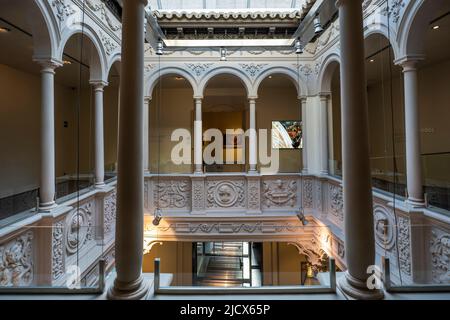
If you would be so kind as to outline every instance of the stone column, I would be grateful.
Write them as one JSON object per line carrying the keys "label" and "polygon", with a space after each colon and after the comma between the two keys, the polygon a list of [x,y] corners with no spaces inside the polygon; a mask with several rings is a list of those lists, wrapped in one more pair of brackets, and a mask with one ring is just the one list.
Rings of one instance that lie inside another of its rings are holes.
{"label": "stone column", "polygon": [[303,166],[302,170],[303,174],[307,174],[308,172],[308,159],[307,140],[306,142],[307,136],[307,110],[306,112],[307,104],[307,98],[307,96],[300,97],[301,106],[302,124],[302,132],[303,138],[302,136],[303,143],[302,156]]}
{"label": "stone column", "polygon": [[202,144],[203,138],[202,115],[202,98],[195,98],[195,111],[194,134],[194,156],[195,174],[203,174],[203,151]]}
{"label": "stone column", "polygon": [[41,132],[40,136],[41,140],[41,154],[40,187],[39,194],[40,200],[39,209],[42,211],[48,211],[56,206],[55,199],[55,185],[56,181],[55,176],[55,134],[54,111],[54,77],[56,68],[62,66],[62,64],[51,59],[49,60],[36,60],[41,66]]}
{"label": "stone column", "polygon": [[116,276],[113,286],[108,289],[108,299],[138,299],[145,298],[148,292],[149,283],[143,280],[142,270],[143,250],[144,204],[143,136],[144,66],[144,14],[147,0],[128,0],[123,2],[122,59],[120,97],[119,141],[118,162],[116,230],[115,247]]}
{"label": "stone column", "polygon": [[95,99],[95,130],[94,128],[95,136],[95,188],[101,188],[105,186],[104,179],[104,127],[103,123],[104,119],[103,114],[103,99],[104,87],[108,84],[102,81],[91,81],[91,85],[92,85],[94,89]]}
{"label": "stone column", "polygon": [[407,187],[408,195],[407,202],[415,207],[421,207],[425,205],[423,187],[423,181],[421,157],[421,141],[420,128],[419,111],[418,88],[418,83],[417,64],[420,60],[405,59],[399,63],[403,68],[404,79],[405,113],[406,162]]}
{"label": "stone column", "polygon": [[256,122],[256,98],[249,98],[249,173],[256,173],[257,161],[257,143]]}
{"label": "stone column", "polygon": [[341,57],[341,81],[343,142],[343,191],[345,238],[345,251],[347,266],[347,270],[344,277],[339,280],[340,289],[349,297],[359,299],[379,299],[383,297],[383,292],[376,289],[370,290],[367,285],[368,276],[367,268],[375,264],[375,250],[372,194],[369,155],[368,120],[368,113],[364,53],[362,6],[362,0],[337,0],[337,6],[339,10]]}
{"label": "stone column", "polygon": [[320,108],[319,112],[320,116],[320,139],[321,143],[320,162],[320,173],[324,175],[328,175],[328,129],[327,131],[328,123],[327,113],[329,97],[327,94],[320,94]]}
{"label": "stone column", "polygon": [[144,173],[146,174],[150,173],[149,149],[149,116],[151,99],[153,99],[149,96],[144,97],[143,126],[143,157]]}

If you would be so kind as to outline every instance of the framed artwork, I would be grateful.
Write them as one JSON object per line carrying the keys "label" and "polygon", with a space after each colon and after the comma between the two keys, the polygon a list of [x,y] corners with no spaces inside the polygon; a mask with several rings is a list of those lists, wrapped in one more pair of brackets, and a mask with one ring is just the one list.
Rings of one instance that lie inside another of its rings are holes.
{"label": "framed artwork", "polygon": [[302,122],[293,120],[281,120],[277,121],[272,121],[272,149],[300,149],[303,147],[302,138]]}

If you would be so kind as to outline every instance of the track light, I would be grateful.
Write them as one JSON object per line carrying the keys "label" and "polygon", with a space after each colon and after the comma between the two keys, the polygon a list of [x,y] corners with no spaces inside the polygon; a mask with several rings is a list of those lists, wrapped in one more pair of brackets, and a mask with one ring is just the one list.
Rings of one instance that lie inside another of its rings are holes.
{"label": "track light", "polygon": [[156,52],[156,55],[163,55],[163,51],[164,47],[162,40],[160,40],[162,39],[158,40]]}
{"label": "track light", "polygon": [[324,31],[321,23],[319,15],[316,15],[316,16],[313,22],[314,26],[314,31],[316,35],[323,32]]}
{"label": "track light", "polygon": [[303,52],[303,48],[299,37],[295,42],[295,53],[298,54],[302,54]]}
{"label": "track light", "polygon": [[159,225],[162,218],[162,212],[160,208],[156,208],[154,213],[154,217],[153,222],[152,222],[154,226],[158,226]]}
{"label": "track light", "polygon": [[300,209],[298,213],[297,214],[298,219],[301,221],[303,226],[305,226],[309,223],[308,222],[304,215],[303,210],[304,209]]}
{"label": "track light", "polygon": [[220,52],[221,56],[220,61],[227,61],[227,49],[223,47],[221,47]]}

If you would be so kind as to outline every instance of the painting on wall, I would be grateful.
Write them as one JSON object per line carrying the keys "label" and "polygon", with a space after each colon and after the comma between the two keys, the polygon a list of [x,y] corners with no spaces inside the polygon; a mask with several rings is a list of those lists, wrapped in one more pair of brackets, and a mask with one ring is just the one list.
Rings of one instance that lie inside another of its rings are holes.
{"label": "painting on wall", "polygon": [[300,149],[303,147],[302,134],[302,122],[293,120],[281,120],[277,121],[272,121],[272,149]]}

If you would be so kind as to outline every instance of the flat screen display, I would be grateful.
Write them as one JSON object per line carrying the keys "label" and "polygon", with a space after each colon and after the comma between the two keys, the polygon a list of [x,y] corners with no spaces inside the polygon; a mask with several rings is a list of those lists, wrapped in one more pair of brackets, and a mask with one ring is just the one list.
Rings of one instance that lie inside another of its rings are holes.
{"label": "flat screen display", "polygon": [[272,121],[272,149],[300,149],[303,147],[302,138],[302,122],[294,120],[281,120],[277,121]]}

